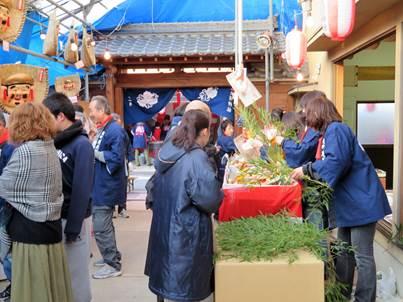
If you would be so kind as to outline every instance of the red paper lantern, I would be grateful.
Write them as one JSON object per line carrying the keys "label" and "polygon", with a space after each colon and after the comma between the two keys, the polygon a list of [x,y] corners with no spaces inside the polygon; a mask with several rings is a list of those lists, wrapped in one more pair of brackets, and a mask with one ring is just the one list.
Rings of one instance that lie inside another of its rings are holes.
{"label": "red paper lantern", "polygon": [[325,35],[332,39],[336,41],[344,41],[348,35],[352,32],[355,22],[355,13],[356,7],[355,0],[323,0],[323,28]]}
{"label": "red paper lantern", "polygon": [[298,69],[304,64],[306,56],[307,50],[307,40],[305,34],[301,31],[296,28],[287,34],[286,39],[286,59],[289,66],[293,68]]}

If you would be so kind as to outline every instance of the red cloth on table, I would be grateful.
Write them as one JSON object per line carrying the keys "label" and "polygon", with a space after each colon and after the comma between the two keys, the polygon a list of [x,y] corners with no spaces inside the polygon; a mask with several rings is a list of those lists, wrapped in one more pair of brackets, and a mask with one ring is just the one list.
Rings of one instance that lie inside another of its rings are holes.
{"label": "red cloth on table", "polygon": [[224,199],[219,211],[219,221],[224,222],[240,218],[255,217],[261,215],[268,215],[275,214],[283,210],[287,211],[291,215],[297,217],[302,217],[302,186],[298,183],[294,185],[284,186],[250,187],[224,188]]}

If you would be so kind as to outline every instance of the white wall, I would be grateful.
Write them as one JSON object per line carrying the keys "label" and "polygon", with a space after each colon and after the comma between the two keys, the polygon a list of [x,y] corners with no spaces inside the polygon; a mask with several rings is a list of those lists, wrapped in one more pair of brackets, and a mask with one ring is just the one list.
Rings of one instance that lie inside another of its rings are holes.
{"label": "white wall", "polygon": [[[358,87],[344,87],[344,108],[343,117],[345,122],[355,131],[356,125],[356,101],[394,101],[395,93],[395,81],[358,81]],[[395,42],[382,42],[378,48],[374,49],[366,49],[353,56],[353,58],[344,60],[344,66],[351,66],[391,66],[395,66]]]}
{"label": "white wall", "polygon": [[[334,89],[333,64],[329,61],[327,52],[321,51],[323,52],[308,52],[308,58],[310,78],[308,82],[313,83],[317,82],[318,84],[312,87],[312,89],[323,91],[331,100],[334,100]],[[318,70],[321,72],[318,75]]]}

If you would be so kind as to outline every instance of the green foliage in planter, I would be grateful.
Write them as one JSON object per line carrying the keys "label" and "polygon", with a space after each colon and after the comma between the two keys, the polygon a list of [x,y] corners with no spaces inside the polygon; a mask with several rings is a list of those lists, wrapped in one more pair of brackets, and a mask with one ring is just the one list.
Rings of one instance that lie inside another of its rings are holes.
{"label": "green foliage in planter", "polygon": [[337,242],[332,244],[332,250],[326,250],[320,243],[327,239],[328,234],[326,230],[319,230],[315,225],[308,223],[302,223],[293,218],[289,217],[285,212],[280,214],[271,216],[261,216],[253,218],[245,218],[219,224],[216,230],[216,236],[219,250],[216,256],[219,259],[229,259],[234,258],[244,262],[261,261],[270,261],[277,257],[287,257],[289,262],[292,263],[298,259],[297,252],[303,250],[310,252],[325,262],[327,269],[327,278],[325,282],[325,288],[326,302],[342,302],[342,291],[346,286],[337,282],[336,278],[333,255],[337,255],[343,252],[352,251],[349,247],[344,244]]}
{"label": "green foliage in planter", "polygon": [[287,256],[290,263],[297,259],[296,252],[302,250],[309,251],[321,259],[323,252],[323,248],[318,244],[321,240],[325,239],[327,235],[327,231],[321,231],[312,224],[304,223],[300,223],[285,214],[270,216],[261,216],[254,218],[241,219],[219,224],[216,231],[216,236],[220,251],[217,256],[220,258],[236,258],[242,261],[248,261],[271,260],[276,257],[281,256]]}
{"label": "green foliage in planter", "polygon": [[333,197],[333,189],[326,183],[311,179],[306,175],[303,179],[303,195],[302,197],[304,204],[308,205],[310,209],[320,209],[320,210],[324,209],[328,210]]}

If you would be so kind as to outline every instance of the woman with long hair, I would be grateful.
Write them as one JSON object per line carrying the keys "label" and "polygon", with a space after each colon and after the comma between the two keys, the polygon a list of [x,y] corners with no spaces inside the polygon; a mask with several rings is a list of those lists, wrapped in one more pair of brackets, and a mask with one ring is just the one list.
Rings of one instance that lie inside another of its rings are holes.
{"label": "woman with long hair", "polygon": [[338,227],[338,239],[352,246],[354,252],[345,252],[337,257],[336,270],[338,279],[347,286],[344,292],[346,299],[350,299],[352,289],[355,265],[358,273],[355,294],[355,301],[364,301],[373,302],[376,298],[376,267],[373,252],[373,244],[376,226],[376,222],[392,212],[384,190],[377,176],[374,166],[366,153],[349,127],[343,123],[340,115],[332,102],[316,97],[307,103],[306,110],[307,125],[318,131],[322,134],[319,147],[321,158],[312,163],[307,164],[294,170],[291,176],[295,179],[300,179],[305,175],[325,182],[330,185],[333,190],[333,199],[329,206],[329,223],[331,228]]}
{"label": "woman with long hair", "polygon": [[57,132],[54,118],[48,110],[41,104],[27,103],[17,107],[10,117],[9,128],[11,141],[17,146],[12,155],[0,178],[0,195],[12,208],[12,215],[7,228],[12,244],[12,279],[11,302],[22,302],[26,301],[37,302],[68,302],[73,301],[70,278],[62,240],[61,210],[63,201],[62,186],[62,172],[57,152],[54,146],[53,138]]}
{"label": "woman with long hair", "polygon": [[183,117],[181,124],[176,129],[171,138],[166,141],[159,152],[155,165],[156,171],[152,193],[152,204],[153,218],[150,232],[148,252],[146,266],[146,273],[149,277],[149,287],[152,292],[168,301],[201,301],[209,297],[213,290],[213,235],[211,215],[217,211],[223,196],[215,172],[209,163],[208,156],[202,149],[209,142],[210,128],[210,118],[206,113],[200,110],[189,110]]}

